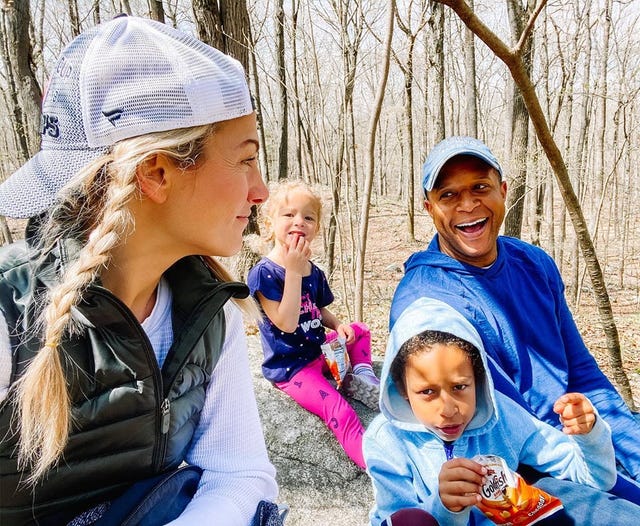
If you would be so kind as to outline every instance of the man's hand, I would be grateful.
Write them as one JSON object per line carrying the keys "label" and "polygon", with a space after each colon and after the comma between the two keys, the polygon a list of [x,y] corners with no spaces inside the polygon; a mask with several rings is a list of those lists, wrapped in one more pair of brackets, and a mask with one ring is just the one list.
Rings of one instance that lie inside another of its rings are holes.
{"label": "man's hand", "polygon": [[590,432],[594,425],[596,420],[596,414],[593,406],[586,396],[580,393],[568,393],[561,396],[555,403],[553,407],[554,412],[560,416],[560,421],[563,425],[563,432],[569,435],[586,434]]}
{"label": "man's hand", "polygon": [[487,469],[478,463],[466,458],[456,458],[443,463],[439,476],[439,492],[441,501],[446,508],[453,512],[458,512],[467,507],[477,504],[481,499],[480,492],[484,477],[487,473]]}

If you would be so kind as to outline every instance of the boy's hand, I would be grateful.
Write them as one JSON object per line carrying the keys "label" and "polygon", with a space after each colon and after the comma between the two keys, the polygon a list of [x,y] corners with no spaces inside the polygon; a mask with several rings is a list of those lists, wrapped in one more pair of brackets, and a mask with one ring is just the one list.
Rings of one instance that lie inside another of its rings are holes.
{"label": "boy's hand", "polygon": [[476,505],[481,499],[480,492],[484,477],[487,473],[487,469],[478,463],[466,458],[455,458],[446,462],[442,465],[439,477],[439,492],[440,498],[444,506],[452,512],[458,512],[466,507]]}
{"label": "boy's hand", "polygon": [[338,336],[344,338],[346,343],[351,344],[355,337],[355,332],[352,326],[348,324],[340,324],[336,327],[336,331]]}
{"label": "boy's hand", "polygon": [[596,418],[595,410],[587,397],[580,393],[568,393],[561,396],[555,403],[553,407],[554,412],[560,416],[560,421],[563,425],[563,432],[570,435],[583,434],[589,433],[595,424]]}

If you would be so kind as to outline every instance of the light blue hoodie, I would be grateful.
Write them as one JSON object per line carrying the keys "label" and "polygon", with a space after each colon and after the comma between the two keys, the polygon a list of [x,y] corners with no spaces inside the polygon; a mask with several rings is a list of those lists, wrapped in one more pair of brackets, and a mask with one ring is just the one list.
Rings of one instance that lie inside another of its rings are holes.
{"label": "light blue hoodie", "polygon": [[438,494],[438,476],[442,465],[447,459],[444,441],[416,419],[407,400],[399,393],[390,374],[390,366],[402,344],[410,338],[426,330],[435,330],[451,333],[471,343],[480,350],[486,373],[485,379],[476,385],[476,413],[461,436],[449,448],[453,456],[471,458],[477,454],[501,456],[514,472],[521,462],[559,479],[568,479],[603,490],[611,489],[616,479],[616,468],[610,428],[599,416],[589,434],[569,436],[532,416],[521,406],[495,390],[487,367],[486,356],[479,334],[467,320],[448,304],[434,299],[421,297],[406,308],[393,326],[389,339],[381,376],[380,414],[372,422],[365,433],[363,449],[368,472],[373,482],[376,503],[370,515],[372,525],[377,526],[392,513],[403,508],[421,508],[432,514],[442,526],[466,525],[472,512],[476,524],[493,524],[473,506],[455,514],[443,506]]}

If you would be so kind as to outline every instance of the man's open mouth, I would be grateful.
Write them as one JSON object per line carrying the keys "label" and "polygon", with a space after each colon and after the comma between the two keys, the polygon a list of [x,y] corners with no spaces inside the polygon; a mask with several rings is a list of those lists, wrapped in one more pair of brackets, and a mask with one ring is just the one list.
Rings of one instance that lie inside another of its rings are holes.
{"label": "man's open mouth", "polygon": [[475,233],[481,231],[488,221],[488,218],[485,217],[471,222],[458,224],[456,227],[457,229],[469,234]]}

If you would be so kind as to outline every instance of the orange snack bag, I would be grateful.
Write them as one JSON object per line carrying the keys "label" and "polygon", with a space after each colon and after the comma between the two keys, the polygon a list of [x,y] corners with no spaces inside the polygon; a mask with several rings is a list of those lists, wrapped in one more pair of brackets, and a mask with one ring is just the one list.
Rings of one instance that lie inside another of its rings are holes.
{"label": "orange snack bag", "polygon": [[350,367],[350,362],[346,347],[346,343],[344,338],[339,337],[328,343],[322,344],[321,348],[331,373],[336,382],[338,390],[340,388]]}
{"label": "orange snack bag", "polygon": [[500,457],[493,455],[479,455],[471,459],[487,468],[486,482],[481,489],[482,501],[476,505],[490,520],[496,524],[510,526],[524,526],[531,525],[554,513],[563,507],[560,500],[540,489],[530,485],[517,473],[510,470],[505,461]]}

